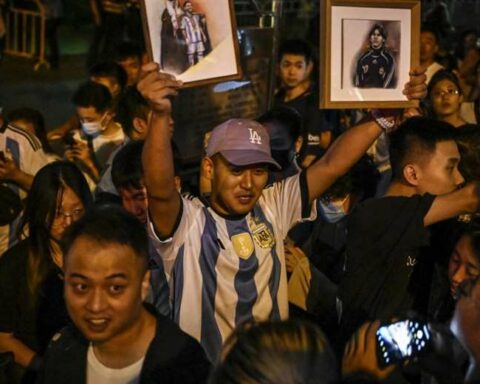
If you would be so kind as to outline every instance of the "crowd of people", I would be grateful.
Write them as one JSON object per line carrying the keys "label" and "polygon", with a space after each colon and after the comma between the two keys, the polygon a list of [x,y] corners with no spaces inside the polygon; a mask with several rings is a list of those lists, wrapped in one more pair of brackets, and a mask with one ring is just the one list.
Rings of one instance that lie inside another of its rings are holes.
{"label": "crowd of people", "polygon": [[[76,113],[58,127],[47,129],[41,112],[21,105],[0,115],[0,383],[378,383],[472,383],[480,381],[480,221],[477,214],[480,208],[480,137],[478,129],[480,85],[480,50],[465,37],[454,67],[437,61],[442,42],[438,31],[425,24],[420,37],[420,66],[411,69],[403,91],[419,108],[321,111],[315,74],[316,53],[306,41],[286,40],[279,46],[278,85],[272,108],[254,121],[237,115],[212,129],[205,127],[204,151],[195,181],[183,179],[181,156],[172,136],[177,127],[170,113],[183,83],[159,70],[161,63],[146,63],[139,45],[121,41],[107,58],[90,64],[87,77],[71,97]],[[382,40],[383,27],[374,25],[375,40]]]}

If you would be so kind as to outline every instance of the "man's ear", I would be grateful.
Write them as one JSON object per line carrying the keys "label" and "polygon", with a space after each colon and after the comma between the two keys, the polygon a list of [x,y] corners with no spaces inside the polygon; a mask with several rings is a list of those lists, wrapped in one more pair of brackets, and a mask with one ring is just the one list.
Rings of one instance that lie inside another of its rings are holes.
{"label": "man's ear", "polygon": [[214,164],[213,160],[210,157],[206,156],[202,159],[202,176],[203,176],[209,180],[213,180],[214,172]]}
{"label": "man's ear", "polygon": [[146,300],[151,289],[150,281],[151,275],[151,271],[149,270],[147,270],[144,275],[141,286],[141,298],[143,303]]}
{"label": "man's ear", "polygon": [[111,122],[112,120],[115,116],[115,114],[113,110],[109,109],[107,109],[105,113],[106,118],[107,116],[108,122]]}
{"label": "man's ear", "polygon": [[306,73],[309,78],[313,70],[314,65],[313,60],[309,60],[308,64],[307,62]]}
{"label": "man's ear", "polygon": [[143,118],[139,117],[134,117],[133,122],[132,120],[134,130],[136,133],[143,136],[147,131],[148,127],[147,123]]}
{"label": "man's ear", "polygon": [[412,164],[408,164],[404,166],[403,171],[403,176],[407,183],[413,186],[418,186],[419,180],[421,176],[421,172],[419,168],[416,165]]}

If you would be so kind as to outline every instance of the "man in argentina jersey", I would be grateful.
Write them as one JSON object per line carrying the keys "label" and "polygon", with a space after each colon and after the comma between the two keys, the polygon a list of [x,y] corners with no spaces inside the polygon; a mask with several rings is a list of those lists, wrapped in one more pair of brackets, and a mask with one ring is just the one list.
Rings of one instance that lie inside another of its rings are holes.
{"label": "man in argentina jersey", "polygon": [[[0,183],[4,183],[14,191],[23,200],[26,196],[27,192],[30,188],[34,176],[38,170],[48,163],[48,158],[42,148],[40,141],[33,135],[2,120],[0,115]],[[7,248],[15,243],[15,222],[5,226],[0,226],[0,257]]]}
{"label": "man in argentina jersey", "polygon": [[[272,159],[266,130],[256,122],[244,119],[230,120],[213,129],[201,167],[212,186],[209,201],[184,198],[175,190],[173,160],[168,129],[171,107],[170,96],[175,95],[182,84],[170,75],[158,72],[157,64],[149,63],[144,68],[138,89],[149,102],[154,112],[143,152],[143,162],[149,201],[150,234],[164,262],[165,271],[170,277],[173,318],[182,329],[200,341],[210,359],[215,360],[223,343],[237,324],[249,319],[264,320],[288,318],[288,305],[283,241],[289,229],[297,222],[315,217],[315,212],[310,209],[312,202],[355,163],[383,131],[375,121],[361,124],[351,129],[337,140],[325,156],[305,171],[266,188],[269,167],[278,167],[277,163]],[[424,97],[425,90],[423,70],[413,77],[406,92],[411,97]]]}

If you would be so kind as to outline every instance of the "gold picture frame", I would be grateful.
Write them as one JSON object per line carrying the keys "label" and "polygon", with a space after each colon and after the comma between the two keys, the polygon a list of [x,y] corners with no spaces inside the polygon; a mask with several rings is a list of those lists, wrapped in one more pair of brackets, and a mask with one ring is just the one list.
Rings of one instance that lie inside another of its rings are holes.
{"label": "gold picture frame", "polygon": [[409,70],[419,64],[420,17],[420,0],[321,0],[320,43],[320,109],[366,108],[404,108],[418,105],[415,101],[409,101],[402,92],[405,83],[409,81]]}
{"label": "gold picture frame", "polygon": [[149,59],[158,63],[161,71],[173,74],[177,79],[184,81],[184,87],[192,87],[241,78],[242,75],[233,0],[220,1],[216,0],[141,0],[141,11],[146,47]]}

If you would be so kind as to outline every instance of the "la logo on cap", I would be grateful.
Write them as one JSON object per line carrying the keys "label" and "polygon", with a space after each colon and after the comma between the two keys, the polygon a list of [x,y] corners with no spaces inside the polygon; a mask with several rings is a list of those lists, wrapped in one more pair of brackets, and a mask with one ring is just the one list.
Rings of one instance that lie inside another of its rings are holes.
{"label": "la logo on cap", "polygon": [[260,145],[262,141],[260,136],[257,131],[256,131],[251,128],[249,128],[250,133],[250,137],[249,139],[252,144],[256,144]]}

